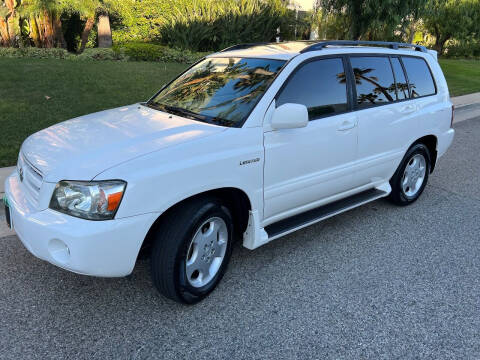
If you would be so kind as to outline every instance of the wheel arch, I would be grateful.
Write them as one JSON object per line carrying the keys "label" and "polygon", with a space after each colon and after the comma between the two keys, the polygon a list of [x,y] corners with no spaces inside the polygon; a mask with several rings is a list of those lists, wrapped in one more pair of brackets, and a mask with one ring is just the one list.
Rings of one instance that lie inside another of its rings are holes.
{"label": "wheel arch", "polygon": [[224,187],[210,190],[195,194],[185,198],[166,209],[153,223],[143,241],[138,257],[144,258],[149,256],[150,251],[155,232],[162,226],[163,219],[172,211],[185,204],[186,202],[203,197],[215,197],[224,201],[226,205],[232,213],[232,217],[234,222],[235,234],[236,236],[240,237],[247,228],[249,216],[249,212],[252,208],[251,200],[247,194],[241,189],[233,187]]}
{"label": "wheel arch", "polygon": [[433,173],[436,164],[437,158],[437,148],[438,140],[436,136],[434,135],[426,135],[416,140],[409,148],[415,145],[416,144],[423,144],[428,148],[430,155],[431,166],[430,173]]}

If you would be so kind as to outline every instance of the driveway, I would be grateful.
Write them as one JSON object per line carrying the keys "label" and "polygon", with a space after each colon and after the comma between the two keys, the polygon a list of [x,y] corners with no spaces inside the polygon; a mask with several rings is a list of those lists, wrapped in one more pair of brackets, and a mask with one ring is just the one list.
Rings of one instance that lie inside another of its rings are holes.
{"label": "driveway", "polygon": [[132,359],[160,358],[223,359],[267,359],[466,358],[480,358],[480,118],[456,123],[456,137],[452,148],[439,162],[422,197],[410,207],[400,208],[380,200],[279,239],[252,252],[236,245],[228,272],[216,291],[201,304],[188,307],[165,300],[150,285],[148,261],[139,261],[132,276],[118,279],[104,279],[81,276],[61,270],[30,255],[14,235],[0,238],[0,358],[11,359],[27,358]]}

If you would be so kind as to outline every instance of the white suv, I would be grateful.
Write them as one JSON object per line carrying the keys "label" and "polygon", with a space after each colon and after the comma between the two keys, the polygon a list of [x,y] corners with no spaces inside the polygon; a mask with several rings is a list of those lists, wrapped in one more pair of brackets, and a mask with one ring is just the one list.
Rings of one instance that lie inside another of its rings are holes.
{"label": "white suv", "polygon": [[8,220],[28,250],[36,256],[65,269],[87,275],[114,277],[130,274],[140,254],[150,255],[153,281],[160,292],[171,299],[186,303],[196,303],[212,291],[225,273],[235,239],[242,239],[244,246],[251,250],[296,230],[379,198],[387,197],[398,205],[409,205],[420,196],[437,161],[452,143],[454,132],[452,128],[453,110],[446,82],[434,52],[412,44],[335,41],[239,45],[206,57],[165,86],[147,102],[93,114],[54,125],[27,138],[21,148],[16,172],[6,180],[6,199]]}

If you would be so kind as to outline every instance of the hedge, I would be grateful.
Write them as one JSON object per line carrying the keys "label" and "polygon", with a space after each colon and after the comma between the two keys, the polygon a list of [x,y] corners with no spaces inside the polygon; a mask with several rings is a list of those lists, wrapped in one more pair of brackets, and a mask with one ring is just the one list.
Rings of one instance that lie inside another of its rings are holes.
{"label": "hedge", "polygon": [[132,43],[128,43],[116,45],[113,47],[114,51],[118,52],[122,51],[133,60],[142,61],[174,62],[192,64],[209,53],[192,52],[187,50],[179,50],[156,44],[133,42]]}
{"label": "hedge", "polygon": [[53,49],[28,47],[22,48],[6,48],[0,47],[0,57],[17,58],[59,59],[78,61],[93,61],[100,60],[123,61],[143,61],[166,62],[173,62],[191,64],[203,57],[207,53],[195,53],[188,51],[178,50],[159,45],[144,43],[128,43],[126,44],[116,45],[112,48],[99,48],[87,49],[80,55],[69,53],[66,49],[54,48]]}

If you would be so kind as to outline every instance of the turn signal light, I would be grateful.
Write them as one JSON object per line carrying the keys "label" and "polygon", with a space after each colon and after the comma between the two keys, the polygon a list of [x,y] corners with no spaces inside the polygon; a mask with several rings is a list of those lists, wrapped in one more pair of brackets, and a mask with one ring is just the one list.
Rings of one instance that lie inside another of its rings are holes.
{"label": "turn signal light", "polygon": [[107,210],[110,211],[115,211],[118,207],[121,201],[123,194],[123,192],[115,192],[117,193],[109,194],[108,197],[108,205]]}

